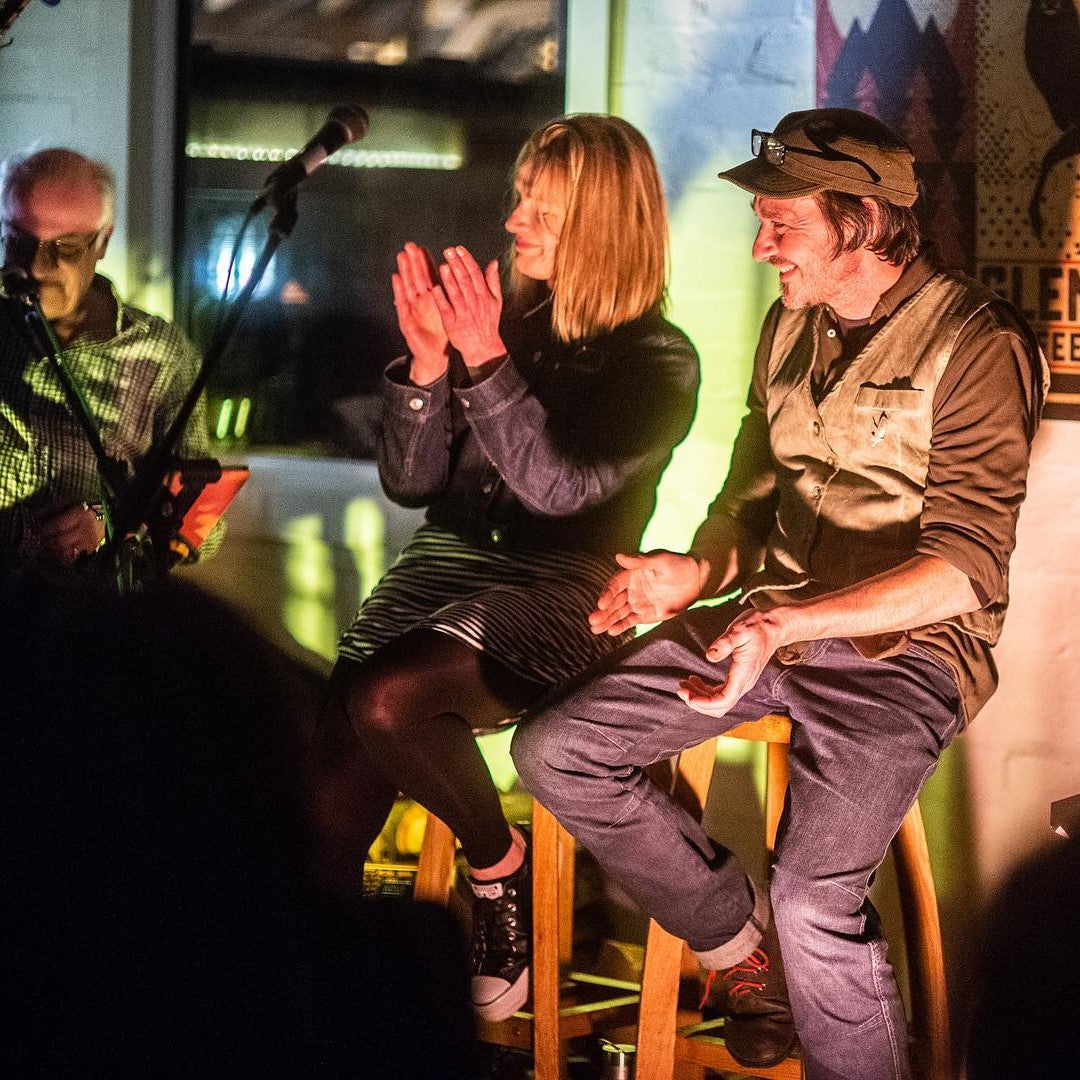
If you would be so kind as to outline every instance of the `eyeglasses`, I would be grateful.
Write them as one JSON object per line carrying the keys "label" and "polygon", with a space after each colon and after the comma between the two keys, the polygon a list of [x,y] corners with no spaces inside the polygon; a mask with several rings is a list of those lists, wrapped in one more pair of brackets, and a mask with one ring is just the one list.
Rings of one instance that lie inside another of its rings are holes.
{"label": "eyeglasses", "polygon": [[773,166],[782,166],[788,153],[798,154],[828,160],[849,161],[865,169],[873,183],[881,182],[881,176],[862,159],[831,148],[820,150],[811,150],[787,145],[772,133],[752,128],[751,139],[752,153],[754,157],[759,157]]}
{"label": "eyeglasses", "polygon": [[83,233],[74,233],[43,241],[7,221],[2,221],[0,225],[0,234],[7,250],[16,245],[25,245],[24,250],[44,253],[47,260],[54,265],[59,262],[76,263],[82,260],[90,250],[99,248],[107,227]]}

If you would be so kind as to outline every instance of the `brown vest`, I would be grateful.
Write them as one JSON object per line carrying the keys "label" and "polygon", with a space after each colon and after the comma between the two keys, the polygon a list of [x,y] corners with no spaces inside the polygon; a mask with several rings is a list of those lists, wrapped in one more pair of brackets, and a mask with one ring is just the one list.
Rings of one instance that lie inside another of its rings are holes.
{"label": "brown vest", "polygon": [[[971,317],[998,298],[971,280],[937,273],[891,316],[817,405],[810,387],[822,315],[821,307],[781,312],[769,357],[766,405],[772,451],[777,465],[779,500],[776,524],[769,536],[764,566],[744,590],[757,606],[769,607],[844,587],[900,565],[915,555],[929,460],[935,392],[960,332]],[[987,607],[946,621],[992,644],[998,639],[1008,600],[1007,583]]]}

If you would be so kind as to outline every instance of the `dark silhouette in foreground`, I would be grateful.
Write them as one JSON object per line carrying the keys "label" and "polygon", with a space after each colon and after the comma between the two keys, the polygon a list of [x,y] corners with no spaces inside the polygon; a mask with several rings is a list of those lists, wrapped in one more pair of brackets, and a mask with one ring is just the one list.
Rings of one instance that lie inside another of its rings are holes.
{"label": "dark silhouette in foreground", "polygon": [[1016,868],[997,893],[983,921],[967,1066],[968,1080],[1006,1080],[1026,1076],[1049,1080],[1071,1080],[1077,1072],[1076,1021],[1080,1013],[1080,882],[1080,837],[1055,841]]}
{"label": "dark silhouette in foreground", "polygon": [[416,903],[331,903],[309,884],[297,772],[297,705],[313,698],[308,680],[224,607],[193,590],[173,583],[128,597],[50,584],[29,576],[0,583],[5,618],[0,640],[3,697],[3,977],[8,1005],[0,1059],[6,1075],[345,1077],[473,1077],[473,1030],[462,944],[445,911]]}

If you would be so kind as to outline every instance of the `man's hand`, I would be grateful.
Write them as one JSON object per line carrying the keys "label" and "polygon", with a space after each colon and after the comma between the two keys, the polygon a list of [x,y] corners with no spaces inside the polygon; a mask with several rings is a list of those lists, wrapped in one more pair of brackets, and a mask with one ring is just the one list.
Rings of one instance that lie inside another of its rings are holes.
{"label": "man's hand", "polygon": [[99,547],[105,536],[104,514],[99,508],[83,503],[43,519],[38,524],[38,534],[42,547],[60,565],[69,566],[85,553],[91,553]]}
{"label": "man's hand", "polygon": [[764,611],[750,610],[739,615],[722,635],[713,641],[706,651],[706,658],[714,663],[731,657],[726,682],[712,685],[693,675],[679,684],[678,695],[692,709],[716,717],[724,716],[745,693],[753,687],[777,649],[790,642],[782,627],[782,611]]}
{"label": "man's hand", "polygon": [[607,633],[616,636],[639,624],[663,621],[684,610],[698,599],[708,575],[708,564],[689,555],[658,551],[653,553],[632,555],[618,554],[615,559],[623,569],[610,579],[598,598],[596,610],[588,617],[593,634]]}
{"label": "man's hand", "polygon": [[714,663],[730,657],[727,680],[714,686],[695,676],[680,685],[679,696],[693,709],[720,717],[754,684],[777,649],[789,644],[832,638],[856,638],[907,630],[928,625],[977,609],[982,605],[967,575],[937,556],[917,555],[895,568],[858,583],[812,599],[796,601],[767,611],[749,610],[739,615],[706,651],[706,658]]}
{"label": "man's hand", "polygon": [[492,260],[483,272],[469,251],[461,246],[445,249],[446,262],[439,269],[443,289],[433,294],[451,343],[461,354],[466,365],[471,368],[479,367],[504,355],[507,351],[499,332],[499,324],[502,307],[502,295],[497,262]]}
{"label": "man's hand", "polygon": [[418,385],[429,385],[447,371],[449,338],[443,325],[434,294],[442,292],[436,281],[433,261],[427,251],[410,241],[397,256],[398,272],[392,275],[394,302],[400,328],[412,356],[410,378]]}

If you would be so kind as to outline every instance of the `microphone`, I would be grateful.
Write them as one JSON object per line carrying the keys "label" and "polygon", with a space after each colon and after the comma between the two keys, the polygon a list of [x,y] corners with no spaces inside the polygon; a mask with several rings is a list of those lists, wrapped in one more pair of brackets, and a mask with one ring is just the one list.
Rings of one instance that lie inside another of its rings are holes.
{"label": "microphone", "polygon": [[21,299],[37,293],[38,283],[33,276],[32,270],[39,244],[37,238],[27,233],[13,230],[5,233],[4,241],[5,255],[2,271],[0,271],[0,289],[5,297],[12,299]]}
{"label": "microphone", "polygon": [[274,170],[268,177],[261,192],[252,204],[251,213],[258,213],[268,205],[278,208],[282,200],[286,197],[330,156],[343,146],[359,140],[367,134],[370,120],[364,109],[357,105],[337,105],[331,111],[325,124],[300,152]]}

